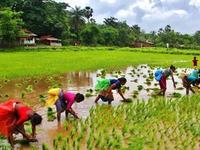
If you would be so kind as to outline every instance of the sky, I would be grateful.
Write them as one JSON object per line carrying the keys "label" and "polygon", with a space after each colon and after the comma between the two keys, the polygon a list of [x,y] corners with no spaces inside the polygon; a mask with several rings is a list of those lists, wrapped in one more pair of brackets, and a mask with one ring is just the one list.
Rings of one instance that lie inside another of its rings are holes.
{"label": "sky", "polygon": [[168,23],[175,31],[183,33],[194,34],[198,30],[200,30],[200,0],[56,0],[54,1],[68,3],[71,7],[79,6],[83,9],[85,6],[89,6],[94,9],[93,17],[97,23],[103,23],[104,18],[115,17],[122,21],[126,21],[129,25],[133,25],[138,24],[145,32],[156,31],[160,28],[164,28]]}

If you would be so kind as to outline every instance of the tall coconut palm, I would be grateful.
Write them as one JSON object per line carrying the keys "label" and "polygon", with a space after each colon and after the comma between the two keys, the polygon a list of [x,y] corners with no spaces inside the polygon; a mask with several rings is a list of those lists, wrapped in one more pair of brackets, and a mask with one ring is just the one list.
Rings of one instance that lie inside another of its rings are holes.
{"label": "tall coconut palm", "polygon": [[74,9],[73,7],[69,13],[71,28],[73,33],[75,34],[77,39],[75,40],[79,40],[79,34],[82,28],[85,23],[85,13],[83,8],[82,10],[79,6],[78,8],[76,5]]}
{"label": "tall coconut palm", "polygon": [[90,19],[93,15],[93,9],[91,7],[87,6],[86,6],[84,10],[85,16],[87,18],[88,22],[88,24]]}

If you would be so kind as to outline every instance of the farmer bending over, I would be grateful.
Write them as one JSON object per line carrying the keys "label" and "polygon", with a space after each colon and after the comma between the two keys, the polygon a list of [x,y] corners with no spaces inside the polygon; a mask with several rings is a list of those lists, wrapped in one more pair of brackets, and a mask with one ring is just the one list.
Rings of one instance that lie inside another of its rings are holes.
{"label": "farmer bending over", "polygon": [[124,101],[126,100],[122,93],[121,89],[122,85],[125,85],[127,81],[126,78],[122,77],[121,78],[115,79],[103,79],[96,81],[98,82],[95,88],[95,89],[100,92],[99,93],[95,100],[95,102],[96,104],[101,97],[102,101],[107,102],[109,103],[107,104],[111,104],[111,103],[114,99],[113,95],[112,90],[117,90],[120,95],[123,99]]}
{"label": "farmer bending over", "polygon": [[189,95],[189,91],[192,91],[194,93],[196,92],[193,90],[191,85],[192,85],[198,88],[199,90],[198,84],[199,86],[200,80],[199,78],[200,70],[193,70],[191,74],[183,76],[182,81],[183,81],[183,85],[186,89],[186,95]]}
{"label": "farmer bending over", "polygon": [[66,118],[68,117],[68,113],[72,114],[74,117],[78,119],[77,113],[73,110],[71,106],[72,106],[74,102],[80,103],[81,102],[84,100],[84,95],[79,93],[75,93],[67,91],[65,91],[59,88],[49,89],[48,93],[50,97],[49,98],[46,102],[47,105],[55,104],[57,113],[57,118],[58,124],[60,121],[61,113],[65,111]]}
{"label": "farmer bending over", "polygon": [[[13,133],[18,134],[16,133],[21,133],[25,139],[26,139],[31,142],[33,142],[37,141],[36,136],[36,125],[40,124],[42,120],[42,117],[38,114],[33,111],[32,108],[29,107],[25,105],[20,101],[15,99],[12,99],[0,104],[0,135],[1,135],[7,138],[12,147],[14,147],[14,144]],[[24,122],[28,121],[30,120],[32,128],[32,133],[33,134],[29,135],[25,132],[24,126]]]}
{"label": "farmer bending over", "polygon": [[176,87],[174,79],[173,74],[174,73],[176,68],[172,65],[171,64],[170,68],[167,69],[163,71],[161,70],[157,70],[155,73],[155,78],[158,82],[159,81],[160,88],[160,92],[157,94],[160,95],[165,96],[165,94],[167,87],[167,82],[166,82],[168,77],[171,76],[173,83],[175,89]]}

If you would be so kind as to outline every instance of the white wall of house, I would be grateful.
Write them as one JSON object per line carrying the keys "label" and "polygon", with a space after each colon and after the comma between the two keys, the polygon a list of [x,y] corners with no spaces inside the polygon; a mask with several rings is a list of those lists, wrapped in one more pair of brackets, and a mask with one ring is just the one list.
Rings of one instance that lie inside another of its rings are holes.
{"label": "white wall of house", "polygon": [[62,46],[62,44],[61,43],[51,42],[50,41],[50,46]]}
{"label": "white wall of house", "polygon": [[33,39],[25,39],[23,42],[24,45],[31,45],[35,44],[35,38],[31,38]]}

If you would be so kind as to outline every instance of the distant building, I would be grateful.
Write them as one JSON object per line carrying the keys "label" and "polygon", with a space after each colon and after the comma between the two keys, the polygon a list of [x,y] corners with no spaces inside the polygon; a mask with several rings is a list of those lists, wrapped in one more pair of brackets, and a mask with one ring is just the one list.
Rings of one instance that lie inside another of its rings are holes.
{"label": "distant building", "polygon": [[147,41],[134,41],[131,45],[131,47],[139,48],[146,47],[154,47],[154,43]]}
{"label": "distant building", "polygon": [[19,39],[20,46],[21,45],[31,46],[36,45],[36,41],[35,43],[37,35],[26,29],[23,29],[22,32],[23,32]]}
{"label": "distant building", "polygon": [[44,35],[46,36],[41,36],[40,38],[40,42],[47,45],[54,46],[62,46],[61,40],[54,37],[51,36],[53,35]]}

